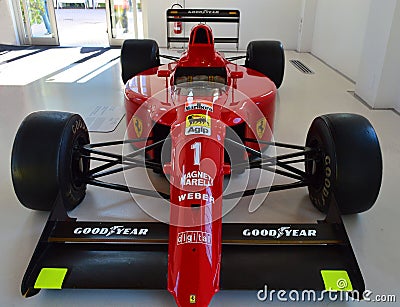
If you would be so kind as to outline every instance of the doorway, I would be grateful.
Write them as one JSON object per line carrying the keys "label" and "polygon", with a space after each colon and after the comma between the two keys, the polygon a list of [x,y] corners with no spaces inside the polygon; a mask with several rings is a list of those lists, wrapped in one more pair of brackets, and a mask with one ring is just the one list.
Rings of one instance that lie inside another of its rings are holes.
{"label": "doorway", "polygon": [[[101,47],[105,47],[109,46],[109,43],[107,31],[107,20],[106,11],[104,3],[99,4],[95,1],[94,5],[89,6],[83,3],[76,3],[66,2],[71,0],[58,0],[57,5],[55,9],[55,13],[58,31],[59,42],[60,46],[80,46]],[[76,1],[80,0],[72,0]]]}
{"label": "doorway", "polygon": [[125,39],[139,38],[143,38],[143,28],[141,4],[141,0],[14,0],[18,8],[17,13],[16,11],[19,36],[22,44],[33,45],[87,46],[92,47],[121,46]]}
{"label": "doorway", "polygon": [[53,0],[15,0],[14,5],[20,42],[27,45],[58,45],[59,43],[57,27],[55,16]]}

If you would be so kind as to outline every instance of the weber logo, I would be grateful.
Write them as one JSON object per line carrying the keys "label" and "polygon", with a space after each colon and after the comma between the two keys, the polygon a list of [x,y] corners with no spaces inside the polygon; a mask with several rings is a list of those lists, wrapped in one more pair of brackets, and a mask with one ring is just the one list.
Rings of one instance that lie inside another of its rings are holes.
{"label": "weber logo", "polygon": [[[215,203],[214,197],[212,195],[199,193],[186,193],[178,196],[179,202],[182,202],[186,200],[202,200],[206,202],[206,204],[211,204]],[[183,182],[185,182],[184,180]],[[211,183],[210,181],[209,183]]]}
{"label": "weber logo", "polygon": [[313,229],[292,229],[288,226],[284,226],[277,229],[244,229],[242,233],[243,236],[248,237],[271,237],[277,239],[281,238],[282,237],[316,237],[317,235],[317,230]]}
{"label": "weber logo", "polygon": [[102,227],[104,228],[98,227],[78,227],[74,229],[74,234],[79,235],[102,235],[106,237],[112,236],[114,235],[137,236],[146,236],[148,232],[149,228],[132,228],[121,226],[114,226],[110,227]]}

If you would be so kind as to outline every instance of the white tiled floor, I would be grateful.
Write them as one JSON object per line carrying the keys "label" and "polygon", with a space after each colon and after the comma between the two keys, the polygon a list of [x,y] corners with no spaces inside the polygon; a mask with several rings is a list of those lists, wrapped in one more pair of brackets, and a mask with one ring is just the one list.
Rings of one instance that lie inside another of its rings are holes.
{"label": "white tiled floor", "polygon": [[[0,306],[175,306],[172,297],[165,291],[137,291],[83,290],[43,291],[35,297],[25,300],[19,292],[22,277],[47,217],[44,213],[33,212],[22,207],[14,195],[10,174],[10,156],[14,136],[22,119],[31,112],[37,110],[64,110],[82,113],[98,105],[122,106],[122,86],[118,62],[111,63],[86,83],[80,83],[73,78],[68,82],[57,82],[56,76],[65,70],[57,65],[41,74],[39,66],[34,70],[27,66],[21,75],[28,81],[21,84],[9,82],[0,83],[0,155],[3,161],[0,166],[0,203],[2,207],[0,222],[0,244],[2,248],[0,263]],[[314,117],[321,114],[336,112],[351,112],[364,115],[372,122],[378,134],[383,152],[384,172],[382,188],[377,202],[371,210],[358,216],[349,216],[344,218],[346,226],[368,288],[376,294],[395,294],[400,301],[400,254],[398,234],[398,220],[400,209],[398,205],[400,168],[400,140],[397,135],[400,130],[400,117],[391,111],[372,111],[347,92],[354,90],[354,85],[311,55],[287,51],[287,59],[299,59],[314,71],[316,75],[304,75],[287,62],[286,75],[283,85],[279,91],[276,119],[275,139],[284,142],[303,144],[307,130]],[[249,214],[246,206],[236,207],[224,220],[262,222],[278,219],[283,222],[307,221],[311,217],[321,217],[312,207],[307,197],[307,189],[298,189],[269,195],[263,206],[254,213]],[[89,187],[86,200],[72,213],[82,219],[92,219],[94,213],[98,218],[115,220],[130,216],[137,220],[149,220],[148,216],[132,203],[130,196],[124,193]],[[257,302],[256,291],[222,291],[214,297],[211,306],[271,306],[287,304],[274,302]],[[91,133],[92,141],[121,139],[124,135],[124,120],[113,133]],[[358,303],[335,303],[335,305],[374,306],[373,303],[362,302]],[[17,61],[6,69],[0,65],[0,78],[11,71]],[[330,301],[323,301],[321,305],[331,305]],[[36,78],[25,78],[39,72]],[[301,304],[309,307],[310,302]],[[68,69],[78,66],[73,64]],[[74,62],[68,61],[64,66]],[[72,48],[71,56],[75,55]],[[99,68],[105,63],[99,63]]]}

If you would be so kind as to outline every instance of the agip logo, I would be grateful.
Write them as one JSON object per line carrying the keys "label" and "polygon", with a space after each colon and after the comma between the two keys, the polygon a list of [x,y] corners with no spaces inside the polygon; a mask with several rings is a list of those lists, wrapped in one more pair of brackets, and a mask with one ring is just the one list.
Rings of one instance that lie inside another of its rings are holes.
{"label": "agip logo", "polygon": [[185,135],[201,134],[204,135],[210,136],[211,134],[211,117],[205,114],[191,114],[186,117],[186,124]]}

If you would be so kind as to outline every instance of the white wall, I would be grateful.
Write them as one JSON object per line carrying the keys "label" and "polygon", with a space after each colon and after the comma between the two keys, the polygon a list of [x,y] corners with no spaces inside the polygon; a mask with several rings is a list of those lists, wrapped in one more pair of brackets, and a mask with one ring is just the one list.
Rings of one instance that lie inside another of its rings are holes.
{"label": "white wall", "polygon": [[399,94],[397,104],[395,106],[395,110],[400,113],[400,96]]}
{"label": "white wall", "polygon": [[[235,1],[219,0],[185,0],[186,8],[202,8],[239,9],[241,13],[240,36],[240,49],[244,50],[250,40],[263,39],[274,39],[283,41],[285,49],[296,49],[297,45],[299,24],[302,7],[302,1],[298,0],[271,0],[267,1],[263,0],[239,0]],[[166,41],[165,18],[166,11],[175,1],[143,0],[148,14],[147,27],[148,25],[148,37],[152,38],[159,42],[160,46],[166,46]]]}
{"label": "white wall", "polygon": [[370,105],[375,108],[386,108],[395,107],[399,108],[400,96],[400,88],[399,84],[400,76],[400,63],[399,59],[400,49],[400,3],[396,0],[388,0],[384,1],[378,0],[372,0],[368,26],[367,28],[360,68],[357,79],[356,89],[356,93]]}
{"label": "white wall", "polygon": [[397,97],[397,101],[394,107],[395,110],[400,113],[400,89]]}
{"label": "white wall", "polygon": [[357,76],[363,47],[371,0],[318,0],[316,12],[314,34],[312,48],[312,53],[354,81]]}
{"label": "white wall", "polygon": [[14,26],[14,21],[13,21],[10,7],[8,0],[0,0],[0,43],[3,44],[17,44],[17,35]]}
{"label": "white wall", "polygon": [[154,39],[160,44],[158,45],[165,47],[166,45],[166,10],[170,8],[174,3],[178,3],[183,4],[184,0],[175,1],[173,0],[167,0],[163,1],[157,0],[142,0],[143,17],[144,25],[144,34],[145,38],[149,38]]}
{"label": "white wall", "polygon": [[399,101],[400,97],[400,27],[400,2],[396,0],[396,5],[393,16],[393,21],[390,30],[390,34],[384,61],[382,77],[377,97],[380,100],[375,103],[376,107],[383,107],[383,108],[396,106]]}
{"label": "white wall", "polygon": [[298,42],[296,50],[299,52],[311,52],[312,48],[313,39],[315,26],[315,21],[316,11],[318,0],[302,0],[302,7],[300,16],[300,20],[298,38]]}

